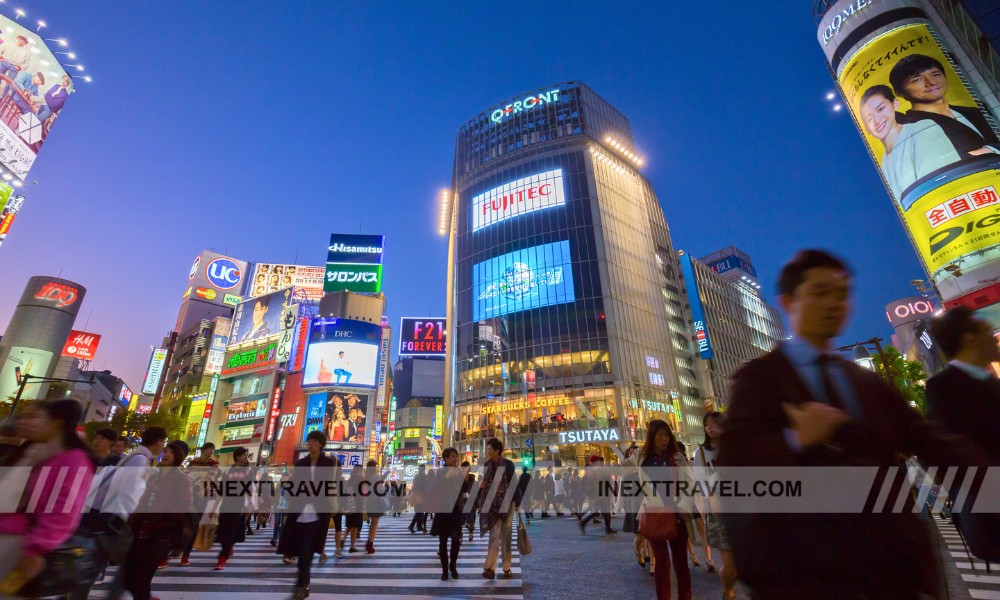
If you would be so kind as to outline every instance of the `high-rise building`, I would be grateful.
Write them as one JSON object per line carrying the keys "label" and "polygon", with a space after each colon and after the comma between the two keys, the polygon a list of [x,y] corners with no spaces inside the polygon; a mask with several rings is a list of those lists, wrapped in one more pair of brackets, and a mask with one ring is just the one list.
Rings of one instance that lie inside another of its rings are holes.
{"label": "high-rise building", "polygon": [[937,0],[816,0],[813,11],[818,27],[818,40],[848,112],[852,115],[884,182],[892,202],[936,291],[946,307],[969,306],[1000,328],[1000,243],[997,236],[1000,179],[1000,71],[994,42],[997,23],[996,2]]}
{"label": "high-rise building", "polygon": [[743,364],[770,351],[786,337],[780,313],[761,296],[755,270],[749,256],[734,247],[729,247],[697,260],[685,255],[681,257],[682,264],[689,262],[691,275],[685,269],[684,282],[692,306],[696,303],[701,306],[693,312],[702,314],[699,343],[707,346],[708,352],[701,352],[703,359],[698,362],[702,377],[706,410],[724,409],[728,403],[729,380]]}
{"label": "high-rise building", "polygon": [[532,91],[483,111],[460,128],[457,136],[450,213],[444,218],[449,231],[448,349],[445,402],[450,415],[448,438],[467,458],[479,453],[484,437],[503,436],[516,456],[533,446],[536,460],[581,463],[594,452],[612,460],[614,447],[643,437],[646,422],[655,418],[667,419],[683,441],[700,441],[703,400],[693,359],[693,333],[685,312],[678,262],[662,210],[653,189],[638,169],[642,165],[628,119],[584,84],[575,80]]}

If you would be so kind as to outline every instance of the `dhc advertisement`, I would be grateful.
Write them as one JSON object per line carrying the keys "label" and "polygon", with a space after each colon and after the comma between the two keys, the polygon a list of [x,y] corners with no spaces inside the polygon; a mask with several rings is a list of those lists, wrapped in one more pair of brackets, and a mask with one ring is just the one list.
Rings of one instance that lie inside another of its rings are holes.
{"label": "dhc advertisement", "polygon": [[575,300],[572,270],[572,260],[568,240],[537,246],[513,252],[473,265],[473,320],[476,321],[546,306],[571,302]]}
{"label": "dhc advertisement", "polygon": [[380,324],[343,319],[316,319],[313,324],[304,367],[302,386],[376,387],[382,329]]}

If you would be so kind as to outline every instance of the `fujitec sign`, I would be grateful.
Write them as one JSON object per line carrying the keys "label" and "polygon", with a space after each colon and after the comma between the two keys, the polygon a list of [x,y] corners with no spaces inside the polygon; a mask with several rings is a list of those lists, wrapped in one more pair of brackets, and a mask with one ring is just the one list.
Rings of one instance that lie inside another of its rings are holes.
{"label": "fujitec sign", "polygon": [[547,208],[565,205],[563,174],[560,168],[515,180],[488,190],[473,197],[472,201],[473,211],[473,232],[507,219]]}

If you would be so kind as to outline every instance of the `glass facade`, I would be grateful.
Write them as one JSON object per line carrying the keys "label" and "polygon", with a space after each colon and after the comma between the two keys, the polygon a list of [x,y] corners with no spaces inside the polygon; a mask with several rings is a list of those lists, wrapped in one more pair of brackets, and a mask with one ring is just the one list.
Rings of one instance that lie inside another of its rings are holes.
{"label": "glass facade", "polygon": [[461,452],[478,453],[483,439],[495,435],[504,439],[516,455],[533,445],[537,461],[560,459],[565,464],[580,463],[593,452],[611,456],[610,444],[642,439],[646,422],[653,418],[667,419],[683,439],[701,431],[702,402],[693,366],[677,264],[663,214],[652,188],[619,149],[634,151],[628,120],[580,82],[545,87],[485,111],[458,130],[451,223],[448,396],[451,412],[451,440]]}

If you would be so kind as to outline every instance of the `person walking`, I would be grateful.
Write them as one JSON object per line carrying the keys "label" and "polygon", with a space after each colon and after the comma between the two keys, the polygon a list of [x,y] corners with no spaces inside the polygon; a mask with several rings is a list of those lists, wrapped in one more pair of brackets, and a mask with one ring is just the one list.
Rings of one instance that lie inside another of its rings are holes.
{"label": "person walking", "polygon": [[514,464],[503,457],[503,443],[495,437],[486,441],[486,453],[487,459],[483,467],[483,479],[480,484],[481,503],[480,516],[480,537],[489,535],[488,549],[484,564],[483,578],[494,579],[497,561],[502,545],[503,557],[503,570],[505,577],[511,577],[512,551],[512,526],[516,508],[507,496],[508,488],[512,484],[515,474]]}
{"label": "person walking", "polygon": [[[338,498],[334,495],[302,495],[289,498],[289,507],[286,513],[277,552],[287,557],[297,557],[297,576],[292,600],[302,600],[308,596],[311,576],[311,565],[314,554],[322,554],[329,528],[331,517],[338,509]],[[326,456],[323,451],[327,441],[326,435],[320,430],[313,430],[307,436],[308,454],[296,462],[292,478],[296,489],[301,485],[308,487],[322,487],[325,482],[340,483],[340,468],[336,459]]]}
{"label": "person walking", "polygon": [[529,525],[533,514],[533,510],[535,486],[528,487],[533,475],[527,468],[523,468],[517,484],[514,498],[516,503],[520,508],[524,515],[525,523]]}
{"label": "person walking", "polygon": [[588,502],[587,512],[580,515],[578,524],[582,534],[586,534],[586,526],[592,521],[596,522],[598,518],[603,518],[606,534],[614,534],[618,532],[612,526],[611,508],[612,498],[605,496],[605,490],[609,490],[610,477],[604,468],[604,459],[597,454],[590,457],[590,463],[581,485],[585,492]]}
{"label": "person walking", "polygon": [[557,517],[562,517],[566,514],[561,510],[565,507],[566,491],[562,473],[555,473],[553,476],[553,504]]}
{"label": "person walking", "polygon": [[[220,507],[217,537],[221,547],[215,570],[220,571],[224,569],[229,558],[233,557],[235,544],[245,541],[245,532],[247,504],[250,498],[240,494],[233,496],[223,496]],[[249,466],[248,451],[245,447],[238,447],[233,451],[234,465],[226,470],[222,478],[223,489],[228,489],[228,482],[248,483],[254,479],[253,469]],[[237,484],[237,490],[243,487]]]}
{"label": "person walking", "polygon": [[541,488],[538,494],[541,501],[540,511],[541,510],[541,519],[551,518],[547,507],[554,505],[554,480],[551,471],[547,471],[543,477],[536,469],[535,474],[536,482]]}
{"label": "person walking", "polygon": [[423,504],[428,490],[428,478],[426,472],[426,466],[422,464],[418,466],[418,471],[414,478],[412,484],[412,490],[414,511],[414,515],[408,528],[411,533],[415,533],[415,530],[426,532],[426,524],[427,516],[424,510]]}
{"label": "person walking", "polygon": [[[204,490],[205,483],[216,481],[220,473],[218,461],[214,459],[215,445],[207,441],[200,449],[200,456],[194,458],[188,462],[186,472],[193,482],[196,490]],[[196,493],[193,499],[195,510],[193,514],[196,523],[200,523],[208,507],[208,501],[204,493]],[[190,557],[195,541],[193,536],[183,550],[180,563],[182,567],[190,566]]]}
{"label": "person walking", "polygon": [[[636,561],[640,567],[644,567],[649,559],[649,550],[644,537],[638,532],[638,514],[642,498],[633,494],[627,494],[623,500],[624,519],[622,527],[623,531],[633,533],[634,537],[633,544]],[[639,450],[638,445],[632,444],[626,450],[623,456],[623,465],[630,468],[628,473],[624,474],[622,478],[622,490],[631,487],[638,489],[639,480],[636,454]]]}
{"label": "person walking", "polygon": [[96,432],[92,441],[91,449],[98,461],[98,468],[116,466],[121,459],[123,455],[113,452],[113,446],[118,439],[119,435],[114,429],[108,428],[102,428]]}
{"label": "person walking", "polygon": [[368,533],[365,551],[369,554],[375,554],[374,542],[377,535],[380,518],[389,510],[388,502],[385,496],[385,481],[384,476],[380,475],[377,462],[371,459],[366,463],[365,478],[365,483],[367,495],[363,497],[364,512],[368,519]]}
{"label": "person walking", "polygon": [[[462,511],[473,482],[465,477],[466,470],[459,467],[459,457],[457,449],[449,447],[442,452],[444,466],[437,470],[432,487],[435,493],[435,506],[444,508],[451,507],[451,511],[435,513],[430,534],[437,536],[439,541],[439,556],[442,569],[441,581],[447,581],[450,573],[451,579],[458,579],[457,561],[461,545],[464,519]],[[451,543],[450,552],[448,546],[449,539]]]}
{"label": "person walking", "polygon": [[187,443],[175,440],[166,445],[159,463],[159,469],[150,479],[138,510],[132,517],[131,525],[134,536],[125,564],[125,587],[135,600],[151,600],[151,582],[159,567],[167,558],[170,551],[186,547],[188,539],[193,539],[195,522],[192,518],[194,507],[192,482],[180,469],[188,450]]}
{"label": "person walking", "polygon": [[[676,575],[679,600],[691,600],[692,588],[690,569],[685,556],[689,541],[687,528],[684,523],[684,513],[690,513],[694,506],[689,504],[685,506],[676,507],[677,531],[676,537],[667,541],[647,540],[653,556],[653,570],[657,600],[671,600],[671,564]],[[645,444],[635,455],[641,487],[650,481],[662,481],[666,479],[676,479],[686,473],[689,467],[685,456],[679,450],[675,436],[667,423],[661,419],[648,422]],[[657,501],[673,503],[672,497],[664,500],[662,496],[649,496],[643,500],[651,504]],[[671,477],[663,477],[661,472],[673,467],[676,474]]]}
{"label": "person walking", "polygon": [[[30,404],[17,416],[16,427],[18,437],[24,440],[19,458],[11,466],[31,469],[16,511],[0,513],[0,582],[10,584],[14,595],[35,580],[46,566],[45,555],[57,548],[73,535],[81,521],[81,512],[94,476],[97,461],[75,430],[83,415],[80,403],[72,398],[54,401],[37,401]],[[0,599],[9,600],[13,597],[0,590]]]}
{"label": "person walking", "polygon": [[359,552],[356,545],[363,522],[363,499],[357,495],[365,475],[365,469],[360,465],[355,465],[352,469],[348,478],[347,485],[349,492],[344,503],[344,509],[346,533],[345,538],[350,540],[348,552],[353,553]]}
{"label": "person walking", "polygon": [[[723,600],[733,600],[735,596],[735,586],[737,575],[735,560],[725,527],[718,513],[718,505],[714,498],[703,498],[701,502],[701,509],[704,516],[709,547],[718,549],[722,558],[722,566],[719,573],[723,588]],[[717,478],[716,457],[718,450],[719,438],[724,427],[725,415],[717,411],[711,411],[703,419],[703,427],[705,434],[705,441],[695,450],[693,472],[698,480],[710,485]],[[714,567],[710,553],[707,552],[709,571]]]}
{"label": "person walking", "polygon": [[90,488],[85,505],[91,507],[81,518],[80,533],[93,537],[96,547],[94,575],[81,581],[69,596],[69,600],[86,600],[93,585],[110,562],[118,565],[109,595],[109,600],[116,600],[124,594],[127,552],[133,535],[129,520],[134,513],[146,489],[146,480],[157,457],[162,453],[166,443],[167,432],[161,427],[153,425],[142,432],[139,445],[119,462],[116,467],[102,469]]}
{"label": "person walking", "polygon": [[476,518],[479,510],[480,502],[480,497],[479,488],[475,485],[476,479],[476,475],[471,472],[471,463],[468,461],[462,461],[461,466],[465,473],[465,499],[471,499],[472,507],[463,505],[464,518],[465,526],[468,531],[468,541],[472,542],[475,528]]}
{"label": "person walking", "polygon": [[[822,250],[802,250],[780,270],[778,299],[795,335],[773,351],[744,365],[731,380],[726,422],[719,441],[716,462],[719,467],[770,466],[863,466],[898,470],[900,485],[907,475],[901,457],[918,455],[929,465],[940,467],[988,467],[990,457],[972,443],[923,420],[898,391],[878,374],[839,357],[833,342],[845,324],[850,304],[852,274],[845,262]],[[868,514],[741,514],[727,510],[726,503],[739,501],[723,498],[721,506],[741,579],[751,590],[755,600],[783,599],[884,598],[911,600],[924,594],[937,598],[943,582],[936,551],[927,529],[907,498],[901,512]]]}

